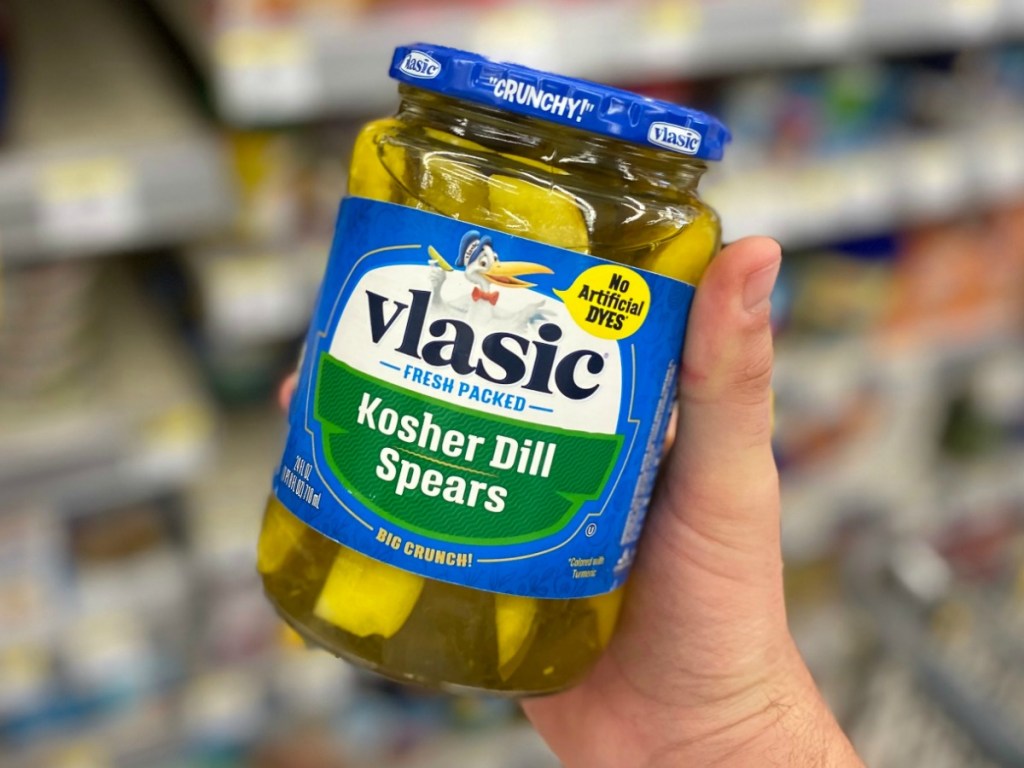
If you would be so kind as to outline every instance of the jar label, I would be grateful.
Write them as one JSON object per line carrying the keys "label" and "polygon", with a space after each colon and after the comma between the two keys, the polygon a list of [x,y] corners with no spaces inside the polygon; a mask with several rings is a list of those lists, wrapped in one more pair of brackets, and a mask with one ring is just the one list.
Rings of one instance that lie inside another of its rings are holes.
{"label": "jar label", "polygon": [[298,517],[323,534],[369,556],[426,577],[492,591],[547,598],[572,598],[601,594],[622,585],[630,567],[655,478],[675,394],[678,364],[694,287],[671,278],[395,204],[350,197],[342,203],[329,263],[310,331],[290,414],[290,434],[273,489],[278,499]]}

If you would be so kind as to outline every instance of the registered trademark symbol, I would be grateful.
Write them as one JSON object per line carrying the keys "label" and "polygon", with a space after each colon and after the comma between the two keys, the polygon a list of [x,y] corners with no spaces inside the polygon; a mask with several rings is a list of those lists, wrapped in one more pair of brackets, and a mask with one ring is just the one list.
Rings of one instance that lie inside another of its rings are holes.
{"label": "registered trademark symbol", "polygon": [[586,536],[591,537],[595,535],[597,531],[597,526],[595,523],[591,523],[586,527],[585,532]]}

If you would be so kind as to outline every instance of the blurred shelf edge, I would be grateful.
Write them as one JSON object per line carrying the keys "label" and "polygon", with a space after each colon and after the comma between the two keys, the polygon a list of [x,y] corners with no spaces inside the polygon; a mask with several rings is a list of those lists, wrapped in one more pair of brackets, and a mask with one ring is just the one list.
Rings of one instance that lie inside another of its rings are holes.
{"label": "blurred shelf edge", "polygon": [[[880,485],[877,480],[885,475],[876,466],[838,478],[833,474],[812,480],[782,485],[782,547],[787,563],[793,565],[821,560],[834,550],[839,530],[860,520],[884,516],[893,534],[936,536],[965,520],[980,519],[994,511],[1024,505],[1024,475],[1019,471],[1024,462],[1024,448],[1014,447],[1005,449],[998,457],[968,466],[938,466],[928,470],[931,481],[941,478],[941,483],[924,489],[912,480]],[[898,463],[898,457],[890,457],[889,468]]]}
{"label": "blurred shelf edge", "polygon": [[145,247],[177,243],[228,226],[234,213],[233,193],[221,145],[211,138],[197,136],[174,141],[125,147],[84,146],[44,152],[6,151],[0,158],[0,226],[4,264],[13,266],[60,258],[94,256]]}
{"label": "blurred shelf edge", "polygon": [[640,5],[590,0],[583,11],[579,3],[497,3],[482,9],[450,4],[429,10],[405,8],[362,13],[313,11],[272,22],[256,19],[232,19],[227,4],[200,0],[150,0],[196,61],[213,88],[219,111],[227,121],[244,126],[271,125],[341,114],[362,116],[394,105],[395,89],[386,76],[392,47],[420,40],[428,29],[434,42],[481,50],[497,60],[513,60],[589,78],[620,83],[713,76],[749,69],[836,61],[874,53],[921,52],[1001,40],[1024,32],[1024,0],[910,0],[898,3],[879,0],[768,0],[754,4],[740,0],[701,3],[697,0],[645,0]]}
{"label": "blurred shelf edge", "polygon": [[735,168],[707,179],[705,197],[721,214],[726,242],[754,234],[773,236],[787,248],[807,247],[862,235],[870,235],[975,211],[1024,195],[1024,134],[1019,130],[1023,117],[1016,108],[993,118],[980,130],[931,135],[905,136],[876,147],[855,150],[832,157],[746,170]]}
{"label": "blurred shelf edge", "polygon": [[0,433],[0,506],[37,502],[75,512],[125,503],[176,490],[203,470],[211,453],[215,434],[214,415],[189,357],[169,328],[162,327],[160,318],[146,308],[143,299],[122,282],[110,281],[108,296],[110,305],[102,338],[108,340],[100,365],[67,391],[33,398],[31,402],[13,401],[0,403],[3,427]]}
{"label": "blurred shelf edge", "polygon": [[[0,229],[4,264],[13,265],[57,258],[95,255],[178,242],[230,224],[236,206],[227,152],[215,129],[201,117],[186,86],[127,8],[104,0],[89,0],[80,4],[44,4],[21,1],[13,5],[16,29],[12,58],[14,81],[8,139],[0,152]],[[47,59],[42,52],[61,50]]]}

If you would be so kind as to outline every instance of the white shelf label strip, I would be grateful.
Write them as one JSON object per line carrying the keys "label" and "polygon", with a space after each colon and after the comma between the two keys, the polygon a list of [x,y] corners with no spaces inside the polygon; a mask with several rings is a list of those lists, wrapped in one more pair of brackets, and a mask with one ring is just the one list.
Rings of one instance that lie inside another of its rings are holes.
{"label": "white shelf label strip", "polygon": [[86,160],[55,162],[43,167],[38,175],[39,224],[43,240],[57,247],[118,241],[132,236],[141,229],[143,218],[136,179],[129,165],[116,157],[100,157]]}

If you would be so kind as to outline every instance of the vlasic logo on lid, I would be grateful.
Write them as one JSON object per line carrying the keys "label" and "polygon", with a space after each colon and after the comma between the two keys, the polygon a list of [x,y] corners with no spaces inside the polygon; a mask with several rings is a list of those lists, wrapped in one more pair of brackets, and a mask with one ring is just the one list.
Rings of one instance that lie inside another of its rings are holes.
{"label": "vlasic logo on lid", "polygon": [[731,136],[727,128],[713,116],[694,109],[593,82],[534,69],[517,64],[493,61],[478,54],[427,43],[417,43],[395,49],[390,70],[391,77],[407,84],[454,98],[494,107],[512,113],[636,144],[665,150],[703,160],[721,160]]}
{"label": "vlasic logo on lid", "polygon": [[648,141],[660,147],[690,155],[694,155],[699,151],[701,144],[701,138],[700,134],[691,129],[662,122],[651,123],[648,133]]}
{"label": "vlasic logo on lid", "polygon": [[422,79],[432,79],[437,77],[441,70],[441,66],[439,62],[429,55],[421,51],[412,50],[406,55],[399,66],[400,71],[411,77]]}

